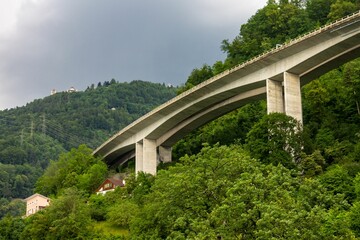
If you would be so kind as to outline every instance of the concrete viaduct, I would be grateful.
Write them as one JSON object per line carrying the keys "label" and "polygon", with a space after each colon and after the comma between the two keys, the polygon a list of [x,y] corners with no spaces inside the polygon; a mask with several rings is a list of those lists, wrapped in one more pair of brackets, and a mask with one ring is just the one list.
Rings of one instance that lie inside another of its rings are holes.
{"label": "concrete viaduct", "polygon": [[137,120],[120,131],[95,150],[94,155],[103,156],[108,165],[120,164],[134,157],[136,172],[142,171],[156,175],[157,161],[171,162],[171,147],[179,140],[193,130],[229,112],[238,108],[251,101],[258,99],[267,99],[267,112],[279,112],[284,113],[302,121],[301,86],[329,71],[343,64],[360,56],[360,11],[347,17],[325,26],[291,41],[211,78],[165,103]]}

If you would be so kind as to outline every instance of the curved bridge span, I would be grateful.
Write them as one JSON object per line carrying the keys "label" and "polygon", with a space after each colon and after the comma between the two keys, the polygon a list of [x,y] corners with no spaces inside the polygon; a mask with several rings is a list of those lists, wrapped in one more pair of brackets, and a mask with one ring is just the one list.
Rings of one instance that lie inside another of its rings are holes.
{"label": "curved bridge span", "polygon": [[130,158],[135,156],[136,172],[140,171],[155,174],[158,160],[166,162],[171,161],[171,147],[184,136],[193,130],[251,101],[258,99],[267,99],[267,112],[281,112],[294,117],[302,122],[301,86],[329,71],[343,64],[360,56],[360,11],[293,40],[285,44],[211,78],[165,103],[137,120],[120,131],[95,150],[93,154],[103,156],[108,165],[125,162]]}

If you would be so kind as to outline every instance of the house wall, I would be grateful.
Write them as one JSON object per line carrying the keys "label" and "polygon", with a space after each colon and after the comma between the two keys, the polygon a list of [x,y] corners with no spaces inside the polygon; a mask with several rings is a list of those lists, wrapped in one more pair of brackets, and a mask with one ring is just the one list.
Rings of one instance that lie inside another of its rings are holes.
{"label": "house wall", "polygon": [[114,191],[115,189],[115,187],[111,181],[107,180],[105,180],[98,190],[97,193],[98,194],[102,194],[103,196],[106,192],[110,191]]}
{"label": "house wall", "polygon": [[114,191],[116,187],[121,187],[125,185],[125,180],[115,179],[111,179],[113,180],[106,179],[100,186],[96,191],[97,194],[102,194],[103,196],[106,192],[113,191]]}
{"label": "house wall", "polygon": [[28,216],[35,213],[40,210],[48,206],[50,201],[48,198],[45,198],[39,195],[37,195],[27,200],[26,209],[26,216]]}
{"label": "house wall", "polygon": [[101,194],[104,195],[108,192],[113,191],[116,189],[112,189],[102,190],[100,189],[97,193],[97,195]]}

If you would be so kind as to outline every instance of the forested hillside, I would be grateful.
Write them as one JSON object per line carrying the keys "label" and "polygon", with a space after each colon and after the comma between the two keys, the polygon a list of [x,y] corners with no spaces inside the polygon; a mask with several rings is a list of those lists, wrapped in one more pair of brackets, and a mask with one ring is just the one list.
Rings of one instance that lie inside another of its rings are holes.
{"label": "forested hillside", "polygon": [[[173,146],[173,158],[178,161],[162,168],[156,176],[142,173],[127,176],[126,186],[104,196],[94,194],[94,188],[109,174],[101,161],[90,154],[92,150],[82,146],[63,154],[50,164],[36,183],[36,191],[52,196],[52,204],[46,209],[29,218],[5,217],[0,221],[0,239],[127,239],[360,239],[360,59],[356,59],[326,74],[302,87],[303,123],[283,114],[275,113],[267,115],[265,101],[254,102],[228,114],[198,129]],[[258,11],[240,29],[239,35],[233,40],[224,40],[221,46],[227,56],[225,60],[195,68],[178,93],[185,91],[215,75],[260,53],[316,28],[360,9],[360,0],[269,0],[266,6]],[[105,129],[97,128],[89,134],[105,135],[112,132],[112,126]],[[16,215],[14,204],[8,207],[12,215]],[[112,109],[113,105],[104,102],[104,109]],[[15,142],[26,144],[18,136]]]}
{"label": "forested hillside", "polygon": [[113,80],[98,84],[95,88],[93,84],[84,91],[74,92],[60,92],[42,99],[38,99],[22,107],[8,110],[0,111],[0,198],[10,199],[27,197],[32,193],[35,181],[40,177],[50,161],[57,159],[59,154],[84,144],[94,149],[109,137],[122,128],[159,105],[175,96],[175,88],[166,86],[162,84],[157,84],[141,81],[133,81],[129,83],[119,83]]}

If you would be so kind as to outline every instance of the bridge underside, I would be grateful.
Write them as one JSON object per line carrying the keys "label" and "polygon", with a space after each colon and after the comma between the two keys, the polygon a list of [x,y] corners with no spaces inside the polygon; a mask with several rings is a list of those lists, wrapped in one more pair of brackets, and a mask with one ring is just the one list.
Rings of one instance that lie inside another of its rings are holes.
{"label": "bridge underside", "polygon": [[109,165],[122,163],[135,156],[136,171],[142,171],[155,174],[157,165],[159,161],[167,162],[171,161],[171,147],[179,140],[193,130],[207,123],[252,101],[259,99],[267,99],[267,112],[279,112],[284,113],[302,121],[301,93],[300,87],[327,72],[345,63],[360,56],[360,14],[358,13],[350,17],[320,29],[310,34],[252,60],[248,62],[226,71],[178,96],[149,113],[128,126],[115,135],[96,150],[94,154],[103,156]]}
{"label": "bridge underside", "polygon": [[301,84],[299,76],[285,72],[281,81],[277,80],[267,79],[264,86],[238,94],[221,102],[214,104],[209,107],[198,112],[180,122],[157,139],[145,138],[134,144],[120,149],[112,153],[115,157],[112,162],[108,162],[109,165],[115,165],[122,164],[130,159],[135,158],[136,172],[141,171],[148,172],[154,174],[156,173],[156,166],[161,162],[171,162],[171,147],[179,140],[195,129],[248,103],[256,100],[267,99],[267,109],[268,113],[273,112],[280,112],[292,116],[302,122],[301,92],[300,89]]}

